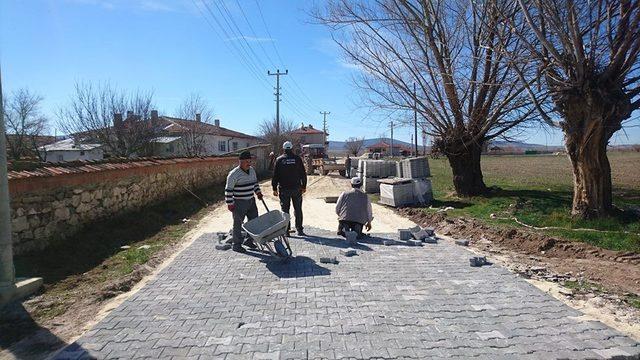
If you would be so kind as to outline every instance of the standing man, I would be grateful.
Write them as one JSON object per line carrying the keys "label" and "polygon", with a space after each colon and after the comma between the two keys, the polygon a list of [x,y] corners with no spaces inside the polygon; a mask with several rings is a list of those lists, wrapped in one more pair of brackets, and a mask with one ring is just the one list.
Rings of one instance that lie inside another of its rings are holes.
{"label": "standing man", "polygon": [[[254,192],[260,201],[263,197],[257,180],[257,176],[255,170],[251,165],[252,157],[250,151],[243,151],[239,157],[239,165],[230,171],[227,177],[225,189],[225,198],[228,210],[232,212],[233,218],[233,251],[245,253],[246,249],[242,247],[242,227],[245,217],[251,220],[258,216],[257,206],[255,201]],[[254,249],[257,247],[252,239],[248,238],[244,243],[245,246]]]}
{"label": "standing man", "polygon": [[282,211],[289,214],[291,202],[293,203],[295,218],[295,224],[298,236],[305,236],[303,229],[302,196],[306,191],[307,177],[303,161],[299,156],[294,154],[292,149],[293,145],[289,140],[283,144],[284,154],[276,159],[272,180],[273,196],[279,196],[281,208]]}

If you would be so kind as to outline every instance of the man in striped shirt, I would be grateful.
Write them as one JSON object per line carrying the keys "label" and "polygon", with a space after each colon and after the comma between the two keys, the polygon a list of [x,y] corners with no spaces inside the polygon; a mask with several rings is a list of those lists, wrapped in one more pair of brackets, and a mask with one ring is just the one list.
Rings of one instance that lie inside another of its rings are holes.
{"label": "man in striped shirt", "polygon": [[[245,151],[240,154],[238,166],[231,170],[227,177],[225,189],[225,199],[229,210],[233,215],[233,250],[244,254],[247,250],[242,247],[242,227],[245,217],[251,220],[257,217],[258,213],[254,194],[262,201],[262,194],[257,180],[257,176],[255,170],[251,165],[252,157],[250,151]],[[250,238],[243,242],[245,246],[252,248],[257,247]]]}

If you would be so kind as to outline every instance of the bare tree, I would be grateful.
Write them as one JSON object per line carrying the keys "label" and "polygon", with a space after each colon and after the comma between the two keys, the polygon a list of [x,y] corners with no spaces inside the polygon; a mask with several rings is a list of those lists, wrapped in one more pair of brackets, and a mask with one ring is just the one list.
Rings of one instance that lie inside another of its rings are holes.
{"label": "bare tree", "polygon": [[266,143],[271,144],[273,150],[275,154],[279,154],[282,150],[282,146],[285,141],[290,141],[294,144],[294,149],[299,149],[300,144],[299,139],[290,134],[296,129],[292,121],[280,119],[279,135],[276,130],[276,118],[269,120],[265,119],[258,125],[258,136],[266,141]]}
{"label": "bare tree", "polygon": [[60,128],[79,142],[96,142],[104,145],[109,152],[117,156],[128,157],[148,154],[150,150],[150,140],[157,134],[150,117],[153,106],[153,95],[151,91],[145,92],[138,91],[131,93],[118,89],[108,84],[100,84],[96,86],[90,83],[76,83],[75,92],[71,97],[69,104],[58,111],[59,124]]}
{"label": "bare tree", "polygon": [[43,100],[41,96],[31,92],[27,89],[20,89],[4,100],[8,150],[8,154],[13,160],[18,160],[26,156],[41,156],[38,150],[38,146],[41,145],[40,137],[43,136],[48,126],[48,120],[40,113],[40,105]]}
{"label": "bare tree", "polygon": [[358,155],[362,150],[364,146],[364,138],[351,137],[350,136],[345,143],[345,148],[347,149],[348,153],[354,156],[358,156]]}
{"label": "bare tree", "polygon": [[[536,120],[538,114],[505,53],[522,51],[523,44],[501,18],[517,11],[510,0],[458,0],[446,1],[424,0],[330,0],[325,11],[317,11],[314,16],[334,30],[334,38],[345,54],[346,60],[360,69],[355,82],[366,93],[369,104],[384,110],[404,112],[408,123],[413,121],[412,113],[414,109],[418,112],[420,123],[433,138],[433,151],[447,156],[453,173],[453,182],[458,196],[471,196],[481,194],[486,191],[480,164],[483,145],[489,140],[511,134],[528,121]],[[527,74],[535,69],[524,68]]]}
{"label": "bare tree", "polygon": [[591,218],[606,215],[612,208],[612,193],[611,170],[607,155],[607,145],[613,134],[622,128],[624,122],[631,120],[632,113],[640,107],[640,0],[611,0],[589,1],[557,0],[553,1],[531,0],[517,0],[527,31],[520,31],[521,40],[528,44],[528,52],[537,62],[544,77],[544,85],[550,94],[554,106],[552,110],[563,119],[554,123],[548,110],[541,108],[546,121],[561,128],[565,136],[565,144],[572,166],[574,177],[573,215],[580,218]]}
{"label": "bare tree", "polygon": [[200,156],[206,153],[205,147],[207,135],[207,125],[202,125],[211,123],[214,116],[213,111],[206,100],[200,94],[192,93],[181,104],[176,111],[176,116],[183,119],[192,120],[188,122],[183,122],[180,124],[185,130],[181,137],[182,137],[180,145],[187,156]]}

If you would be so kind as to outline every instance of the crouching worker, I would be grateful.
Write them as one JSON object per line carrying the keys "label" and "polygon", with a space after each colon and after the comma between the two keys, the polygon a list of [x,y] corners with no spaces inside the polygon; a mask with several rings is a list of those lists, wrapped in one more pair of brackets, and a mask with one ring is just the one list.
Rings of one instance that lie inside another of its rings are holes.
{"label": "crouching worker", "polygon": [[[263,196],[257,181],[257,176],[254,169],[251,165],[252,157],[250,152],[244,150],[239,157],[239,165],[230,171],[227,177],[225,189],[225,200],[229,210],[233,215],[233,251],[244,253],[247,250],[242,247],[242,227],[245,217],[249,220],[256,218],[258,214],[254,193],[261,201]],[[244,243],[245,246],[253,249],[258,246],[249,238]]]}
{"label": "crouching worker", "polygon": [[343,192],[338,199],[336,206],[336,213],[339,219],[338,235],[345,236],[345,231],[356,231],[359,239],[363,237],[362,228],[365,227],[368,232],[371,228],[371,221],[373,220],[371,203],[366,193],[361,190],[362,184],[362,179],[355,177],[351,179],[352,190]]}

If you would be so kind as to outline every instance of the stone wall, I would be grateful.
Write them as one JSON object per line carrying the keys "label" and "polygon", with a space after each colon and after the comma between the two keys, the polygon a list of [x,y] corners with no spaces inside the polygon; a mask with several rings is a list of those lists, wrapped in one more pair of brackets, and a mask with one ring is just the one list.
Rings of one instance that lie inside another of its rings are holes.
{"label": "stone wall", "polygon": [[[38,171],[8,173],[12,213],[12,226],[14,253],[18,254],[45,249],[51,240],[63,238],[73,234],[83,226],[99,219],[142,208],[147,205],[177,196],[187,191],[224,183],[228,171],[239,163],[236,156],[224,157],[190,158],[142,160],[113,163],[106,162],[97,164],[83,163],[79,166],[53,167],[45,167]],[[264,151],[257,151],[259,156],[256,168],[264,168]]]}

